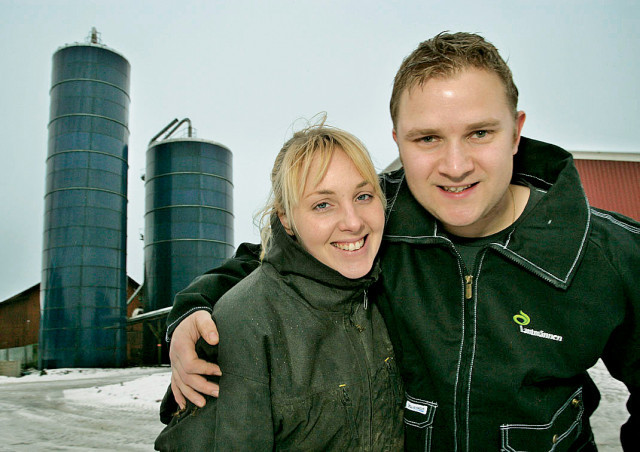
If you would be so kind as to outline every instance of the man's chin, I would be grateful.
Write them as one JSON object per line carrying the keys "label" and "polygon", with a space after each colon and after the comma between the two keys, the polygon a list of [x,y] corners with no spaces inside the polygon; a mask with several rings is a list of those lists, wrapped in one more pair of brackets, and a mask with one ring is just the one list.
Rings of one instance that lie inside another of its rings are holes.
{"label": "man's chin", "polygon": [[463,217],[457,216],[445,216],[437,219],[443,224],[445,230],[455,235],[466,237],[471,237],[475,236],[475,229],[477,229],[477,222],[476,218]]}

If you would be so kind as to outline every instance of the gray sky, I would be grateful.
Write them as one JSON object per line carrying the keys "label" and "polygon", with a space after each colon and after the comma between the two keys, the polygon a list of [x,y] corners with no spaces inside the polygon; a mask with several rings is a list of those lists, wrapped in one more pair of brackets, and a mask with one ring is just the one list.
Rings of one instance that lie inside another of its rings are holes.
{"label": "gray sky", "polygon": [[366,143],[379,170],[396,157],[388,109],[393,77],[402,59],[422,41],[444,30],[478,32],[496,45],[511,66],[520,94],[519,108],[528,113],[523,135],[554,143],[571,150],[640,152],[637,139],[640,122],[640,7],[635,0],[598,1],[594,0],[426,1],[327,0],[211,1],[0,0],[0,135],[1,207],[0,238],[0,300],[6,299],[40,281],[51,57],[59,46],[84,41],[93,25],[99,30],[103,43],[124,55],[132,65],[129,150],[128,273],[142,283],[144,194],[143,175],[148,140],[172,119],[190,117],[199,138],[216,141],[230,148],[234,155],[235,244],[259,239],[251,217],[267,198],[269,169],[279,148],[301,121],[325,110],[330,123],[356,134]]}

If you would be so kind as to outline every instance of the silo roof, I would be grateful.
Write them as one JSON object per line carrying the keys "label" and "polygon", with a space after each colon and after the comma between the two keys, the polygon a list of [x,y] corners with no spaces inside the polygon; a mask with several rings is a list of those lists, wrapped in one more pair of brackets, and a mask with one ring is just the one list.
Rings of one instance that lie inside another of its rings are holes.
{"label": "silo roof", "polygon": [[148,148],[151,148],[157,145],[166,143],[181,142],[198,142],[210,144],[220,147],[230,152],[232,152],[228,147],[220,143],[211,140],[207,140],[194,137],[183,137],[179,138],[172,138],[153,141],[153,142],[149,144]]}

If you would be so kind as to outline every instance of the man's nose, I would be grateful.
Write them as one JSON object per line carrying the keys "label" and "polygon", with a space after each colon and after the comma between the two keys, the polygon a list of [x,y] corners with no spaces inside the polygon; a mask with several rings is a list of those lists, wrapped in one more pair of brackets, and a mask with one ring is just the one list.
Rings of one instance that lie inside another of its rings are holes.
{"label": "man's nose", "polygon": [[439,172],[452,180],[457,181],[462,181],[467,175],[473,171],[474,167],[474,163],[471,152],[462,142],[456,141],[447,143],[443,150],[443,153],[439,162]]}

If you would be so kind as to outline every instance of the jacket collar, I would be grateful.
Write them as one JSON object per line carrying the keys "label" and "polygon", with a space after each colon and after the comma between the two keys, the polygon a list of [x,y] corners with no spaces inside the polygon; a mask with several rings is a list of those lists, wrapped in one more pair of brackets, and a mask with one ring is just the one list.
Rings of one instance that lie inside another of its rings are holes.
{"label": "jacket collar", "polygon": [[[545,191],[545,195],[531,212],[517,222],[515,227],[503,243],[491,243],[492,248],[555,286],[563,289],[568,287],[584,252],[590,226],[590,209],[571,155],[557,146],[522,137],[514,162],[514,177],[524,178],[536,188]],[[404,170],[399,170],[382,176],[390,206],[384,238],[389,241],[419,241],[423,243],[440,243],[449,242],[442,232],[442,225],[421,206],[411,194],[404,178]]]}
{"label": "jacket collar", "polygon": [[276,218],[271,221],[272,233],[272,242],[267,252],[263,262],[271,265],[278,273],[278,278],[316,309],[331,310],[342,310],[346,305],[350,305],[355,301],[361,301],[365,291],[379,276],[380,268],[376,259],[372,270],[362,278],[354,279],[348,278],[314,258],[294,239],[286,233],[279,220]]}

